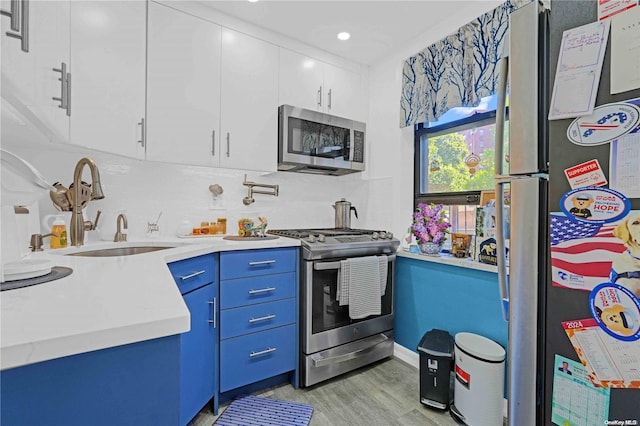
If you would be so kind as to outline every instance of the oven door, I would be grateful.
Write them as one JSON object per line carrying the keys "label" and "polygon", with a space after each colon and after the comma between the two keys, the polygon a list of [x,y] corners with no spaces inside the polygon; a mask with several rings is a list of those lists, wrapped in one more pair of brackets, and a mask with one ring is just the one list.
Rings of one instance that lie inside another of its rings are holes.
{"label": "oven door", "polygon": [[303,353],[310,354],[387,331],[393,329],[393,300],[395,255],[387,255],[388,262],[387,281],[385,293],[381,300],[381,315],[354,320],[349,317],[349,305],[341,306],[336,299],[338,280],[338,272],[340,268],[340,259],[308,261],[303,262],[304,285],[302,287],[302,317],[301,340]]}

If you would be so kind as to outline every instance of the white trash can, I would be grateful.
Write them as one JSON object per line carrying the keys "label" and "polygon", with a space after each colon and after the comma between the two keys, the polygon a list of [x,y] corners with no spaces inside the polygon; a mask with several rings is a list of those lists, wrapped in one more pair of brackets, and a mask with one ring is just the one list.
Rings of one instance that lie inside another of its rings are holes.
{"label": "white trash can", "polygon": [[503,422],[503,407],[505,356],[505,349],[494,341],[472,333],[461,332],[455,335],[455,368],[456,378],[454,388],[454,403],[451,407],[451,415],[459,421],[469,426],[501,426]]}

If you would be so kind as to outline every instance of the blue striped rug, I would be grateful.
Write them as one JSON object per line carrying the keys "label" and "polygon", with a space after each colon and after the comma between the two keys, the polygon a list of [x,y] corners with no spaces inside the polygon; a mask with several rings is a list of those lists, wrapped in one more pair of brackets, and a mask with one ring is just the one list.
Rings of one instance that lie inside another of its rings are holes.
{"label": "blue striped rug", "polygon": [[220,426],[241,426],[257,425],[264,426],[270,425],[279,426],[306,426],[309,424],[313,410],[313,406],[306,404],[283,401],[249,395],[235,399],[216,421],[214,424]]}

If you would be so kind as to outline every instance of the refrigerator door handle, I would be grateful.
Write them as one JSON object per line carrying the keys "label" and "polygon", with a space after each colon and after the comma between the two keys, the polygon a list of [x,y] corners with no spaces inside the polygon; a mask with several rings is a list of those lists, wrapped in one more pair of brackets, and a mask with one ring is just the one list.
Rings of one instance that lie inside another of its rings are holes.
{"label": "refrigerator door handle", "polygon": [[504,202],[503,191],[504,185],[510,181],[503,178],[504,174],[504,132],[506,109],[506,95],[509,65],[509,56],[504,56],[499,63],[498,99],[497,103],[495,133],[495,171],[496,175],[495,184],[496,203],[495,208],[496,232],[496,250],[499,287],[502,311],[504,321],[509,321],[509,302],[508,281],[506,266],[506,257],[504,237]]}

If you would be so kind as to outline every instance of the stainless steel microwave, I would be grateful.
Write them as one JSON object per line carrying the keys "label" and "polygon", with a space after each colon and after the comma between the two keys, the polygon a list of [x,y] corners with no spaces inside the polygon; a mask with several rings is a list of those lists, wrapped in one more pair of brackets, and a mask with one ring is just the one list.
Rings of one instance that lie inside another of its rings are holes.
{"label": "stainless steel microwave", "polygon": [[366,127],[364,123],[288,105],[280,105],[279,110],[279,129],[278,170],[330,175],[341,175],[363,171],[365,167],[365,135]]}

